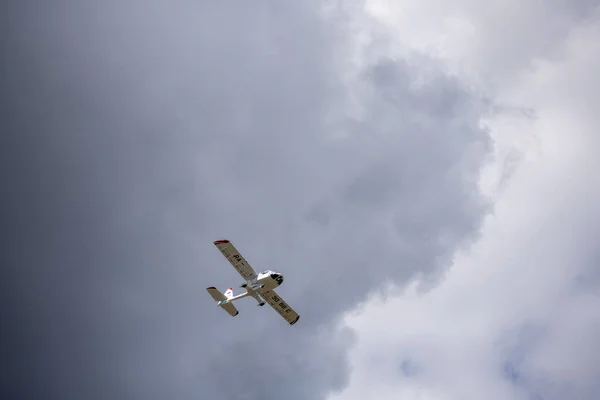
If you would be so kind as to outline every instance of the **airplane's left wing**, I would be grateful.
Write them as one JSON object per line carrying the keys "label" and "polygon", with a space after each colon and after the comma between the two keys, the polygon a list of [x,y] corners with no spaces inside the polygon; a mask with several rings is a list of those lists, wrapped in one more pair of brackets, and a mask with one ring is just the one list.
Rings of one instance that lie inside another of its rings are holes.
{"label": "airplane's left wing", "polygon": [[214,244],[228,260],[243,278],[247,281],[251,280],[257,277],[257,274],[254,270],[241,255],[229,240],[226,240],[216,240]]}
{"label": "airplane's left wing", "polygon": [[261,297],[274,309],[291,325],[293,325],[298,321],[300,316],[273,290],[268,290],[266,291],[260,292]]}

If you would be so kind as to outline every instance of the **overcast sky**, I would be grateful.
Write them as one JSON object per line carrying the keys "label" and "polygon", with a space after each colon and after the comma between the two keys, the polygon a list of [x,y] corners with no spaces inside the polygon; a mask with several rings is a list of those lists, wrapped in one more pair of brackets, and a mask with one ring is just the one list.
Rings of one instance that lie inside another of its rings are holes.
{"label": "overcast sky", "polygon": [[[394,399],[590,400],[600,398],[600,255],[597,238],[600,233],[600,164],[597,160],[600,90],[600,9],[597,1],[472,0],[322,1],[275,2],[112,0],[97,2],[57,0],[50,2],[5,2],[2,7],[2,108],[0,148],[2,252],[0,391],[2,398],[87,399]],[[302,317],[291,327],[273,311],[245,298],[237,304],[241,314],[233,318],[216,308],[205,287],[236,288],[243,282],[211,242],[220,238],[230,239],[256,270],[276,269],[287,278],[278,292]]]}

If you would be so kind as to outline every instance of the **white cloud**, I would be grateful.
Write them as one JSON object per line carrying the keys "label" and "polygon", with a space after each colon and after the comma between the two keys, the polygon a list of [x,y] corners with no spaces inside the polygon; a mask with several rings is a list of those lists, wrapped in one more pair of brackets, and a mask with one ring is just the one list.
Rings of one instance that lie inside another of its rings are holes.
{"label": "white cloud", "polygon": [[[370,390],[386,397],[457,397],[493,392],[499,398],[523,393],[499,377],[522,374],[518,383],[538,392],[549,391],[543,379],[552,378],[558,390],[590,390],[597,362],[586,347],[594,339],[592,297],[572,295],[595,290],[595,271],[575,267],[593,262],[595,187],[584,175],[596,170],[590,138],[597,96],[587,75],[597,70],[593,28],[573,30],[589,7],[564,0],[503,2],[421,0],[390,2],[365,13],[360,2],[346,0],[319,19],[322,2],[212,2],[119,0],[90,3],[61,0],[9,7],[6,76],[6,139],[0,172],[9,189],[3,197],[7,275],[2,279],[8,341],[6,398],[191,398],[313,399],[347,384],[351,331],[334,329],[343,315],[388,281],[400,285],[417,275],[433,281],[447,268],[455,249],[475,240],[488,205],[477,189],[477,178],[495,137],[497,162],[485,170],[485,191],[497,204],[478,246],[458,260],[443,285],[424,296],[414,291],[352,320],[361,341],[352,356],[355,373],[345,397]],[[237,276],[211,242],[218,237],[230,238],[254,267],[280,269],[287,279],[279,292],[303,317],[291,328],[272,312],[245,301],[239,304],[240,315],[233,319],[215,307],[203,287],[236,285]],[[567,347],[558,346],[576,335],[582,340]],[[401,6],[383,22],[390,5]]]}
{"label": "white cloud", "polygon": [[[321,2],[271,2],[107,1],[88,5],[62,0],[50,7],[14,7],[9,28],[16,55],[8,57],[8,129],[17,136],[6,170],[8,184],[20,189],[9,192],[9,211],[13,258],[7,264],[20,265],[12,304],[22,304],[26,312],[14,311],[16,324],[32,327],[30,336],[16,332],[11,339],[29,352],[14,355],[8,363],[19,397],[91,398],[98,393],[111,398],[197,398],[199,392],[210,398],[310,399],[346,385],[348,339],[333,328],[342,315],[389,279],[401,284],[415,274],[436,278],[455,246],[472,241],[486,207],[474,180],[490,146],[489,134],[477,124],[485,105],[473,89],[447,74],[433,58],[412,52],[404,59],[385,58],[386,37],[373,35],[335,9],[323,20],[316,15]],[[255,268],[276,268],[286,275],[286,282],[279,292],[302,316],[292,330],[276,314],[246,301],[239,304],[240,315],[233,319],[216,308],[203,288],[214,285],[222,289],[236,284],[237,276],[211,242],[218,237],[230,238]],[[353,49],[349,33],[356,29],[369,46]],[[66,353],[76,356],[53,368]],[[257,360],[270,359],[265,368],[257,368]],[[72,387],[63,379],[86,383]],[[21,371],[11,367],[27,359]],[[20,338],[28,336],[30,345],[21,345]],[[92,360],[85,369],[79,360]]]}
{"label": "white cloud", "polygon": [[[413,285],[385,302],[373,297],[359,312],[348,314],[344,321],[357,333],[357,346],[350,352],[352,371],[349,387],[329,400],[377,399],[554,399],[569,398],[594,399],[600,397],[600,358],[598,354],[600,323],[599,254],[596,241],[600,228],[600,180],[597,174],[600,164],[597,160],[600,93],[600,29],[590,10],[587,21],[580,20],[581,12],[550,3],[524,2],[454,2],[432,14],[427,13],[439,2],[431,1],[394,1],[395,11],[389,3],[379,2],[369,8],[380,20],[402,32],[399,48],[407,44],[443,57],[465,79],[483,87],[501,104],[532,108],[535,118],[524,118],[500,111],[486,121],[496,142],[495,161],[483,172],[482,187],[494,200],[494,212],[488,216],[479,241],[469,250],[457,255],[443,283],[423,294]],[[467,36],[478,43],[471,48],[459,42]],[[509,20],[519,22],[511,30]],[[460,14],[460,23],[451,23]],[[439,21],[449,21],[450,28]],[[431,43],[441,44],[433,49]]]}

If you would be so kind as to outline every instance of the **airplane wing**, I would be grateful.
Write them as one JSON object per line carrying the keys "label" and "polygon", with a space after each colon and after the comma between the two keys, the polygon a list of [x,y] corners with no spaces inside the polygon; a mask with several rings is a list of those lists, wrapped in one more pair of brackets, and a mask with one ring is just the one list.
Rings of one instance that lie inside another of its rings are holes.
{"label": "airplane wing", "polygon": [[268,290],[266,291],[260,292],[261,297],[274,309],[291,325],[294,325],[298,321],[300,316],[282,299],[280,298],[274,290]]}
{"label": "airplane wing", "polygon": [[214,244],[228,260],[243,278],[247,281],[251,280],[257,277],[257,274],[254,270],[241,255],[229,240],[216,240]]}

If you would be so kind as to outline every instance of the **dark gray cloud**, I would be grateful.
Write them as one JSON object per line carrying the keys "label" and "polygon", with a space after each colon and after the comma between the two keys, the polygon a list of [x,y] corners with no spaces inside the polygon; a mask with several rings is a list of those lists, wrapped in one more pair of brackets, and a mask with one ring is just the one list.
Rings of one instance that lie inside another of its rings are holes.
{"label": "dark gray cloud", "polygon": [[[2,392],[6,398],[220,398],[243,399],[316,398],[345,384],[348,372],[345,355],[353,334],[334,328],[339,316],[389,279],[400,283],[418,273],[435,278],[454,247],[466,243],[476,233],[484,207],[473,179],[489,147],[487,133],[478,126],[478,97],[438,71],[422,86],[413,86],[426,59],[408,63],[376,59],[365,68],[358,83],[364,114],[361,118],[341,117],[348,93],[336,69],[345,45],[338,33],[345,28],[318,19],[318,3],[136,2],[60,2],[15,5],[7,12],[4,42],[2,157]],[[256,269],[275,268],[287,275],[280,294],[302,314],[301,323],[290,329],[274,312],[243,302],[235,320],[216,308],[203,288],[232,286],[242,281],[211,244],[218,237],[230,238]]]}

